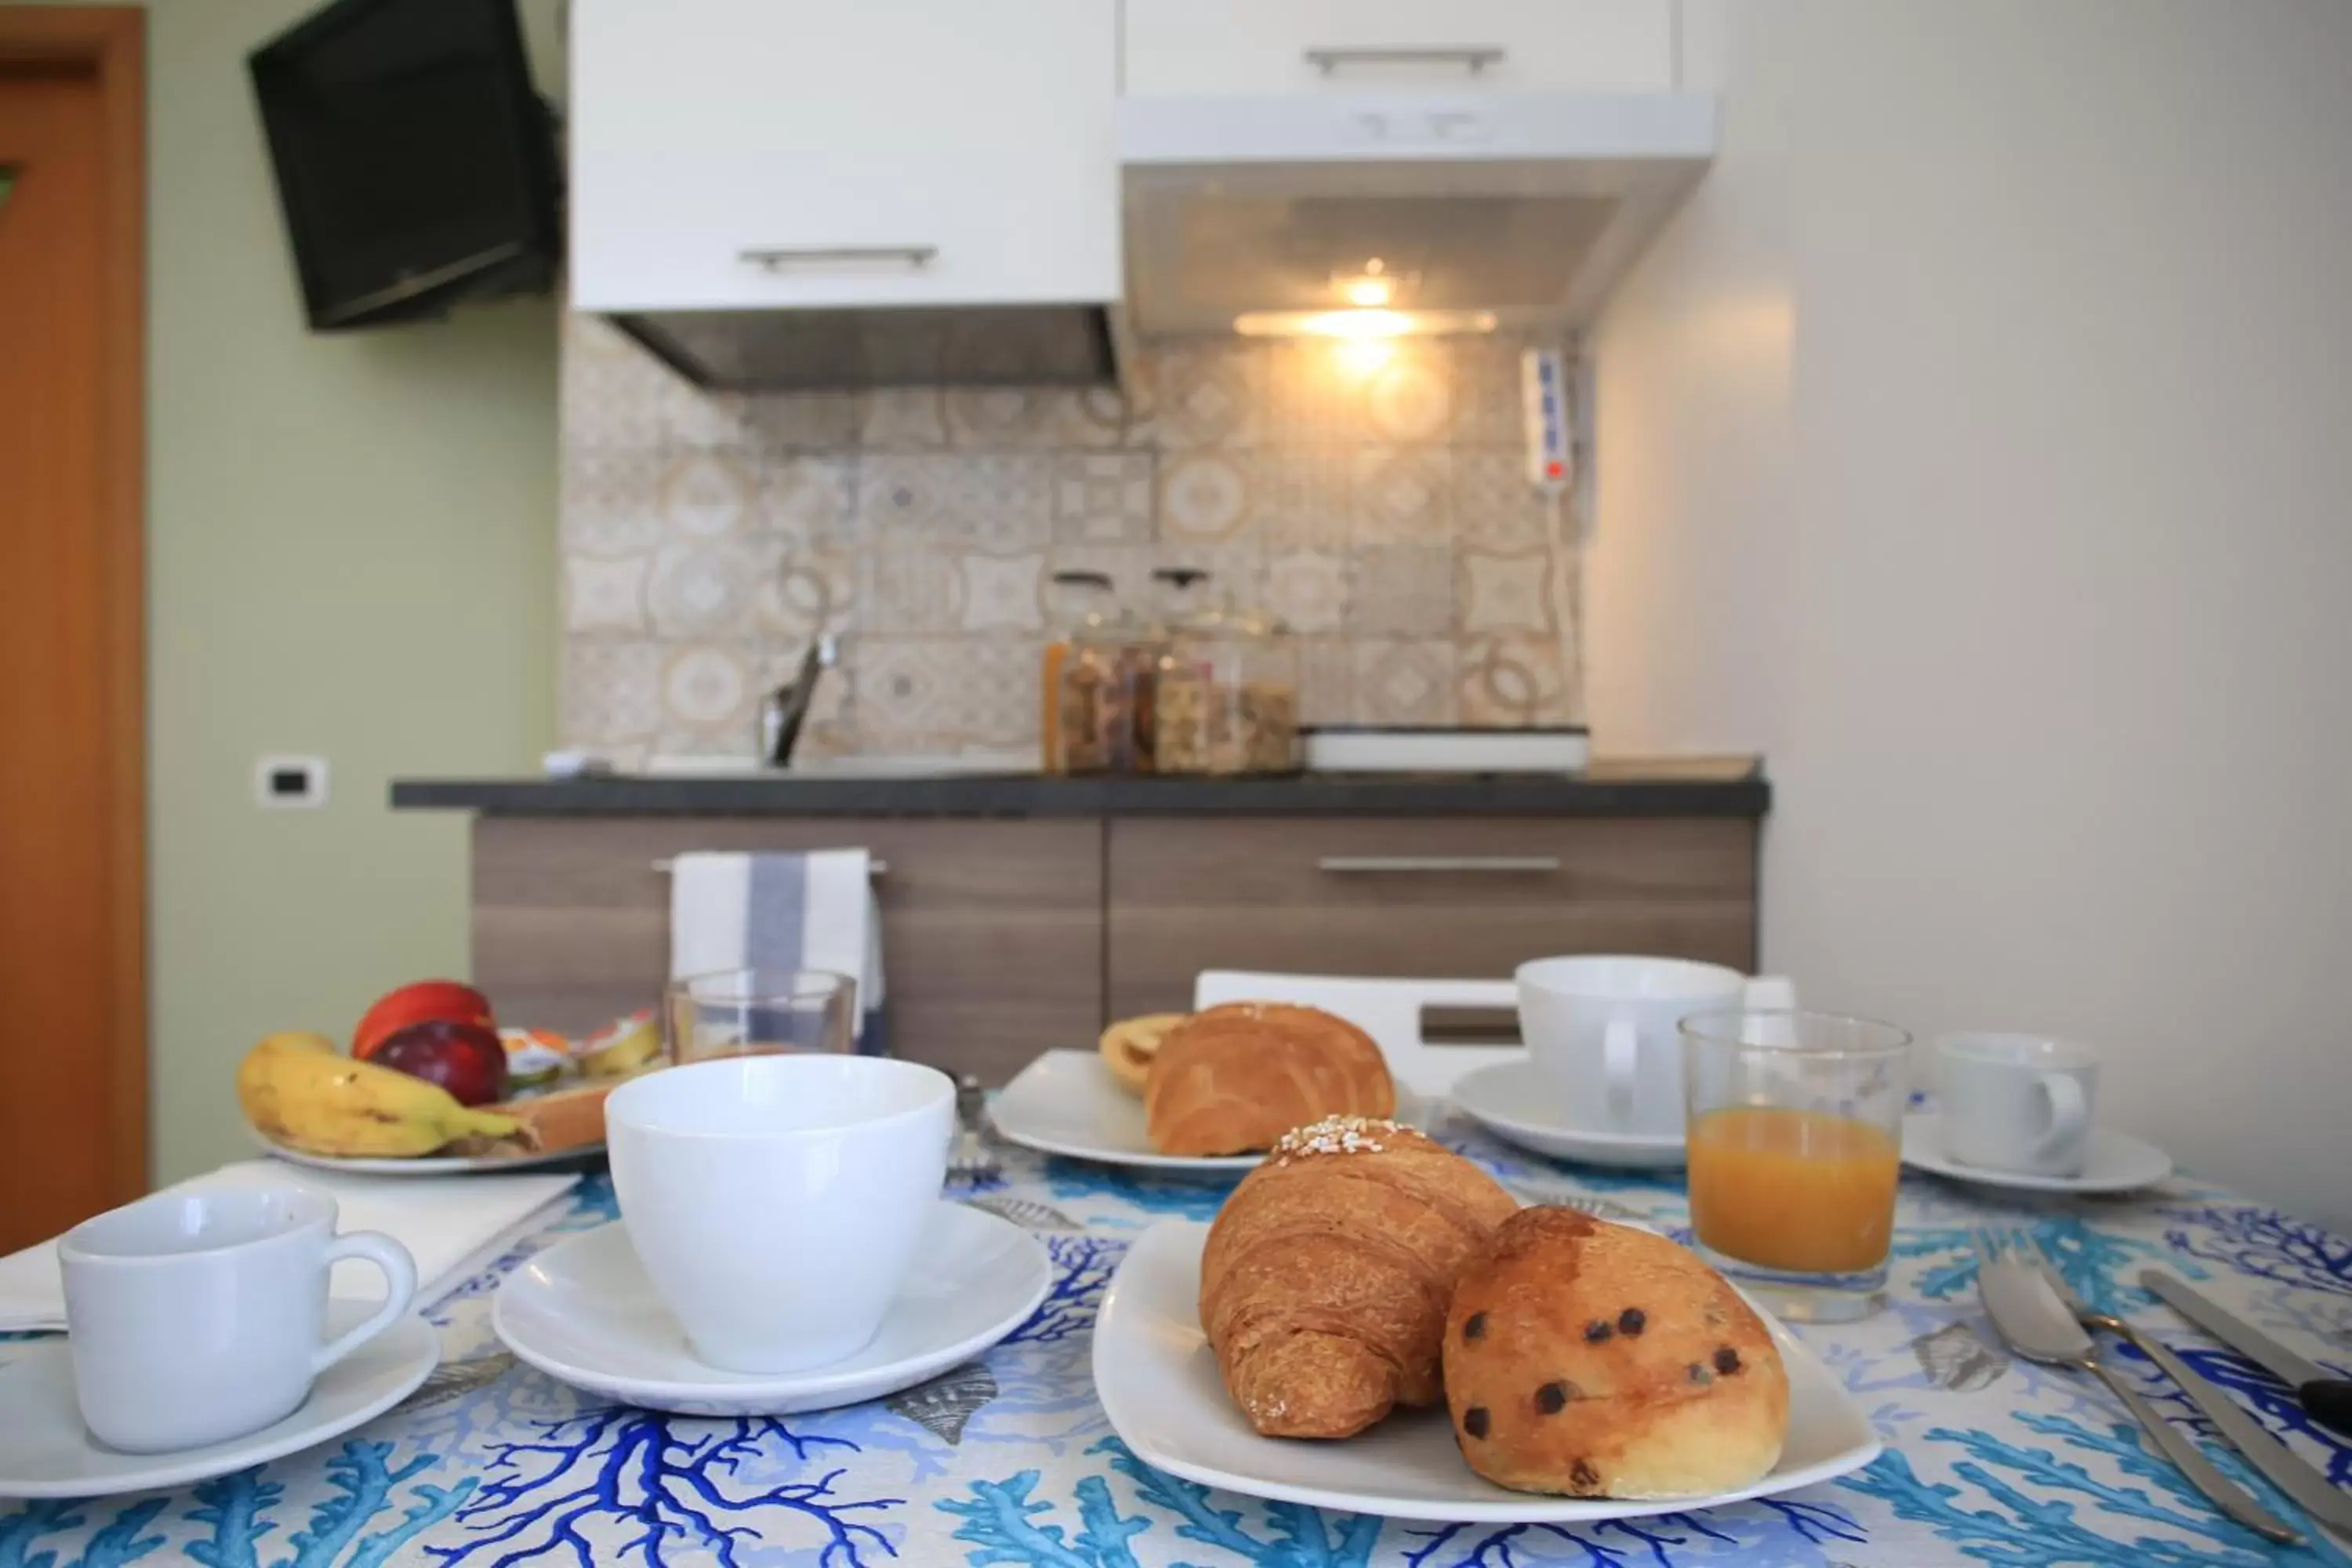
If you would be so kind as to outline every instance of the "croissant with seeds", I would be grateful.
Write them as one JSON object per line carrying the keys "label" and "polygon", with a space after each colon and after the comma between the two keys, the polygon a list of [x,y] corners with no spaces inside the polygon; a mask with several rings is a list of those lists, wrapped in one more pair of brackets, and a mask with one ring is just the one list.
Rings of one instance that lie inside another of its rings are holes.
{"label": "croissant with seeds", "polygon": [[1289,1131],[1236,1189],[1213,1225],[1202,1258],[1201,1320],[1228,1392],[1256,1431],[1266,1436],[1341,1439],[1366,1429],[1398,1406],[1433,1405],[1442,1397],[1441,1358],[1445,1315],[1459,1274],[1518,1205],[1472,1162],[1392,1121],[1338,1116]]}

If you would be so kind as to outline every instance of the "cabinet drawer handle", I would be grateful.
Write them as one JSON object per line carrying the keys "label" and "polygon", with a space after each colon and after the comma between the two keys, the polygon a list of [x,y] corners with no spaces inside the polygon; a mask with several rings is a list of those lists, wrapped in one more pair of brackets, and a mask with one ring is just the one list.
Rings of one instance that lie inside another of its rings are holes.
{"label": "cabinet drawer handle", "polygon": [[1500,65],[1506,58],[1507,49],[1496,46],[1433,46],[1430,47],[1310,47],[1303,50],[1303,58],[1325,76],[1331,76],[1344,66],[1371,64],[1448,63],[1462,65],[1475,77],[1488,68]]}
{"label": "cabinet drawer handle", "polygon": [[1562,860],[1552,856],[1329,856],[1318,858],[1318,869],[1327,874],[1400,874],[1457,873],[1541,875],[1559,872]]}
{"label": "cabinet drawer handle", "polygon": [[739,251],[739,259],[772,272],[795,264],[823,265],[832,263],[893,260],[903,260],[911,268],[921,268],[939,256],[938,247],[928,245],[857,247],[747,247]]}

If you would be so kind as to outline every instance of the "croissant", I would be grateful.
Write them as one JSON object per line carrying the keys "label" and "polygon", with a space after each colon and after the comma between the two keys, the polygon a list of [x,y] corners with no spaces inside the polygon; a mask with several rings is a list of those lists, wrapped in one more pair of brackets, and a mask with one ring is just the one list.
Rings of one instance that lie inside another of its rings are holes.
{"label": "croissant", "polygon": [[1364,1032],[1342,1018],[1312,1007],[1248,1002],[1213,1007],[1192,1016],[1165,1036],[1150,1064],[1145,1088],[1147,1136],[1154,1150],[1166,1154],[1212,1156],[1265,1150],[1289,1130],[1329,1115],[1391,1116],[1396,1107],[1394,1086],[1378,1046]]}
{"label": "croissant", "polygon": [[1478,1167],[1420,1134],[1389,1121],[1336,1117],[1290,1132],[1237,1187],[1213,1224],[1202,1260],[1201,1320],[1229,1394],[1258,1433],[1276,1436],[1344,1438],[1369,1427],[1395,1407],[1434,1405],[1442,1396],[1441,1355],[1445,1316],[1457,1277],[1517,1205]]}

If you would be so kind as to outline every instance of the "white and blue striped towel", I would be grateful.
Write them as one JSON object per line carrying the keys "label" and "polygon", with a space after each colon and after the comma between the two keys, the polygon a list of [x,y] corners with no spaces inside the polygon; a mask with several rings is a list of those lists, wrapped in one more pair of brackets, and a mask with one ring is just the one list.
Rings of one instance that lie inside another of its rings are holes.
{"label": "white and blue striped towel", "polygon": [[779,970],[811,969],[846,974],[856,979],[859,1017],[857,1048],[862,1054],[887,1055],[879,913],[872,885],[872,858],[863,847],[804,852],[695,852],[679,855],[672,864],[670,974],[674,978],[750,966]]}

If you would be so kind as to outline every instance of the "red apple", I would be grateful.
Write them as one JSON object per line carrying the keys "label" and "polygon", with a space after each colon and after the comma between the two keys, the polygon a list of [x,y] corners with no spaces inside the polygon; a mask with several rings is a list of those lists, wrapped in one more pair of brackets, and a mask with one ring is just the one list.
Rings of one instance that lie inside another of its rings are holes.
{"label": "red apple", "polygon": [[415,1024],[430,1021],[463,1022],[495,1032],[496,1025],[489,1000],[477,989],[456,982],[431,980],[402,986],[377,1000],[366,1012],[353,1034],[352,1055],[357,1059],[373,1059],[383,1045],[394,1035]]}
{"label": "red apple", "polygon": [[496,1033],[471,1022],[435,1019],[411,1025],[383,1041],[369,1059],[376,1065],[398,1070],[438,1085],[469,1108],[503,1100],[508,1089],[507,1052]]}

